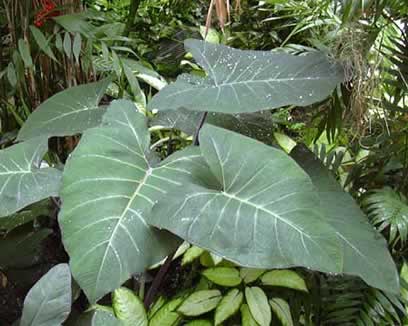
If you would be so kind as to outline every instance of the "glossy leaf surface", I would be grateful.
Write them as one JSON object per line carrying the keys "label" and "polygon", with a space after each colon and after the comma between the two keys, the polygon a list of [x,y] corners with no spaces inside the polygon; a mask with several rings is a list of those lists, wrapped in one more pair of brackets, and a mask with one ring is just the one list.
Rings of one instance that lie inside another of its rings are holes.
{"label": "glossy leaf surface", "polygon": [[0,151],[0,218],[11,214],[31,204],[51,196],[57,196],[59,192],[61,175],[60,171],[56,169],[47,167],[41,168],[41,162],[45,154],[48,150],[48,143],[46,139],[42,138],[36,138],[29,141],[15,145]]}
{"label": "glossy leaf surface", "polygon": [[284,300],[280,298],[273,298],[269,300],[269,304],[270,304],[272,310],[279,320],[281,322],[282,326],[292,326],[294,325],[291,313],[289,304]]}
{"label": "glossy leaf surface", "polygon": [[232,289],[224,296],[218,305],[215,312],[215,326],[220,324],[235,314],[239,309],[243,301],[243,293],[237,289]]}
{"label": "glossy leaf surface", "polygon": [[177,311],[182,314],[186,316],[198,316],[205,313],[210,311],[216,308],[218,304],[221,299],[221,292],[218,290],[201,290],[203,291],[198,291],[191,294],[180,306]]}
{"label": "glossy leaf surface", "polygon": [[190,39],[185,41],[186,52],[191,52],[195,60],[207,73],[207,78],[202,78],[192,75],[180,75],[176,82],[164,88],[155,96],[150,104],[151,108],[161,110],[172,110],[183,108],[195,111],[204,111],[230,113],[247,113],[276,108],[288,105],[305,106],[322,100],[328,96],[337,84],[343,80],[343,73],[341,67],[329,61],[324,54],[317,52],[312,52],[307,55],[295,56],[289,54],[265,51],[248,51],[235,49],[225,46]]}
{"label": "glossy leaf surface", "polygon": [[59,264],[54,267],[37,282],[27,295],[24,301],[24,306],[20,326],[56,326],[61,325],[69,315],[71,308],[71,276],[68,264]]}
{"label": "glossy leaf surface", "polygon": [[[184,197],[179,193],[166,196],[155,205],[151,220],[152,224],[175,233],[187,241],[243,266],[258,268],[272,268],[292,266],[303,266],[319,270],[335,272],[339,270],[342,259],[339,244],[332,228],[323,220],[319,208],[319,201],[309,177],[304,172],[292,159],[281,151],[235,133],[206,124],[200,134],[200,149],[212,172],[219,182],[218,188],[201,186],[192,183],[183,185]],[[242,153],[252,153],[244,157]]]}
{"label": "glossy leaf surface", "polygon": [[280,287],[284,287],[298,290],[308,292],[305,282],[302,277],[299,276],[295,271],[289,270],[274,270],[266,273],[262,276],[261,281],[263,285],[276,286]]}
{"label": "glossy leaf surface", "polygon": [[399,278],[395,265],[387,248],[387,244],[384,238],[375,230],[354,200],[348,193],[344,192],[333,176],[323,165],[319,159],[303,145],[298,145],[290,154],[305,170],[310,176],[315,186],[320,198],[320,204],[324,212],[325,220],[333,226],[336,235],[341,242],[344,253],[344,261],[342,265],[341,272],[361,277],[367,284],[391,292],[398,293],[399,289]]}
{"label": "glossy leaf surface", "polygon": [[153,205],[158,199],[182,185],[190,179],[190,170],[200,169],[203,164],[197,148],[188,148],[173,155],[158,165],[156,156],[149,151],[150,139],[145,116],[137,111],[134,105],[127,101],[118,101],[111,104],[101,126],[87,131],[66,165],[64,174],[62,196],[63,204],[59,219],[63,234],[63,241],[66,249],[71,258],[70,264],[74,276],[91,301],[95,301],[107,293],[117,288],[134,273],[142,272],[148,267],[159,262],[173,250],[177,248],[179,240],[165,231],[160,231],[148,225],[151,209]]}
{"label": "glossy leaf surface", "polygon": [[97,82],[73,87],[56,94],[45,101],[31,114],[21,129],[18,135],[18,140],[26,140],[34,137],[41,136],[47,137],[75,135],[93,127],[97,126],[101,123],[103,114],[107,111],[98,105],[110,82],[109,78]]}
{"label": "glossy leaf surface", "polygon": [[266,326],[270,325],[271,321],[271,310],[268,304],[268,300],[266,295],[262,289],[258,287],[245,287],[245,297],[251,314],[258,324],[262,326]]}

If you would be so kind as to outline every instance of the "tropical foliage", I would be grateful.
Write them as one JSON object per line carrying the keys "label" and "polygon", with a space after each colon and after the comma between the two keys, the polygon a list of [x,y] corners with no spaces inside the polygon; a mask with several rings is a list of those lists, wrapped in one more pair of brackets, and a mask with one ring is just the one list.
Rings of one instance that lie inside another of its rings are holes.
{"label": "tropical foliage", "polygon": [[402,325],[407,322],[408,151],[407,102],[408,7],[401,1],[337,1],[321,0],[285,1],[223,1],[131,0],[111,1],[41,0],[29,1],[5,0],[0,13],[0,28],[5,31],[0,57],[0,303],[0,324],[23,325]]}

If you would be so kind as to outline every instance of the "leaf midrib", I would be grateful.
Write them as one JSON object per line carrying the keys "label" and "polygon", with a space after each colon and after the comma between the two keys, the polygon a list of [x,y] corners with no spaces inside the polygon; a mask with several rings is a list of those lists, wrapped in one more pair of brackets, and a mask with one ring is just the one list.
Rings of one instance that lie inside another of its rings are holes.
{"label": "leaf midrib", "polygon": [[263,207],[249,201],[245,199],[238,197],[233,194],[228,193],[226,192],[222,192],[222,196],[223,195],[227,197],[238,201],[248,205],[256,209],[264,212],[275,217],[277,219],[291,227],[301,234],[306,236],[306,237],[310,238],[311,237],[296,226],[291,223],[291,222],[277,214]]}
{"label": "leaf midrib", "polygon": [[254,80],[242,81],[231,83],[231,82],[223,84],[210,85],[196,84],[189,84],[191,87],[168,95],[167,97],[173,97],[177,95],[195,90],[198,88],[203,89],[208,89],[212,88],[219,89],[222,87],[227,87],[227,86],[231,87],[242,84],[245,85],[250,84],[257,83],[286,82],[290,81],[292,82],[310,80],[321,80],[332,79],[331,75],[326,77],[312,77],[292,78],[294,77],[288,78],[272,79]]}
{"label": "leaf midrib", "polygon": [[[98,273],[95,284],[96,287],[95,292],[97,292],[97,288],[99,283],[99,279],[101,274],[101,272],[105,263],[106,257],[110,247],[113,247],[112,243],[114,235],[115,235],[119,226],[122,225],[122,220],[125,216],[126,214],[129,210],[134,200],[137,196],[142,188],[145,184],[148,178],[151,174],[152,170],[149,166],[146,171],[144,176],[137,187],[129,200],[127,205],[124,209],[115,226],[107,243],[107,247],[104,254]],[[119,256],[118,259],[120,258]]]}

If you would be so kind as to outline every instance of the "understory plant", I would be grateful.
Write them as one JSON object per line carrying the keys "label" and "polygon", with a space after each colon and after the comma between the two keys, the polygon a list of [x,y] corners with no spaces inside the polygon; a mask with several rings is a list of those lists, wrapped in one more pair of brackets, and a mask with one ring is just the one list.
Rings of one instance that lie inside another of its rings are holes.
{"label": "understory plant", "polygon": [[[60,208],[57,219],[64,247],[69,257],[69,264],[57,265],[36,284],[27,297],[20,325],[59,325],[68,317],[73,299],[71,275],[92,306],[113,291],[113,309],[99,307],[85,317],[84,325],[98,325],[97,318],[105,321],[103,325],[121,325],[124,314],[131,312],[127,325],[147,325],[149,312],[152,320],[167,305],[173,319],[172,325],[215,310],[215,315],[208,318],[218,324],[241,311],[242,325],[270,325],[272,314],[285,325],[292,325],[292,318],[287,299],[263,288],[268,286],[287,287],[307,292],[303,278],[289,268],[356,277],[370,286],[394,295],[399,295],[399,276],[385,240],[372,226],[353,198],[343,190],[331,173],[305,145],[298,144],[288,153],[261,141],[268,131],[245,135],[231,130],[231,120],[267,119],[269,110],[291,105],[307,106],[325,99],[344,79],[343,66],[316,50],[296,56],[282,52],[246,51],[196,40],[187,40],[184,45],[204,72],[180,75],[176,81],[161,89],[145,106],[143,101],[115,100],[108,105],[98,105],[110,84],[111,78],[70,88],[49,98],[30,115],[17,136],[19,143],[0,151],[0,222],[22,218],[13,214],[44,199],[52,198]],[[207,287],[201,283],[168,303],[158,303],[157,292],[165,273],[184,241],[222,260],[227,266],[214,266],[201,272],[212,284]],[[159,155],[151,141],[151,134],[162,129],[178,129],[190,135],[191,145]],[[64,166],[55,164],[48,150],[48,140],[53,137],[71,136],[81,134],[79,143]],[[138,297],[122,287],[125,282],[157,265],[161,266],[144,299],[147,315]],[[315,322],[316,314],[307,310],[305,325]],[[121,304],[127,294],[134,303],[123,308]],[[229,290],[217,289],[217,285],[233,287]]]}

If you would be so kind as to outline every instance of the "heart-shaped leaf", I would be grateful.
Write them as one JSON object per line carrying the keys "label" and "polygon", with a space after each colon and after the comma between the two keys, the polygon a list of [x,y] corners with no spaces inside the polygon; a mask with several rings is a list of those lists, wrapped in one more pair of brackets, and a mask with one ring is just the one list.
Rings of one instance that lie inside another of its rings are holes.
{"label": "heart-shaped leaf", "polygon": [[303,145],[297,145],[291,153],[291,155],[305,170],[310,176],[315,186],[320,198],[320,204],[324,212],[325,220],[333,226],[336,235],[341,242],[344,253],[344,260],[342,265],[341,272],[361,277],[366,283],[374,287],[390,292],[399,293],[399,277],[393,260],[387,248],[387,244],[384,238],[374,229],[351,196],[343,190],[331,174],[323,165],[319,159]]}
{"label": "heart-shaped leaf", "polygon": [[185,49],[191,53],[197,62],[207,73],[207,78],[202,78],[192,75],[181,75],[176,82],[162,89],[151,101],[150,108],[161,110],[172,110],[183,108],[195,111],[207,111],[229,113],[247,113],[276,108],[288,105],[306,106],[324,99],[331,93],[335,86],[343,80],[343,72],[340,66],[330,61],[324,54],[317,52],[312,52],[306,55],[298,56],[280,52],[260,51],[245,51],[231,48],[226,46],[191,39],[185,41]]}
{"label": "heart-shaped leaf", "polygon": [[[184,197],[179,193],[166,195],[154,207],[150,221],[154,225],[171,231],[191,243],[209,250],[226,259],[247,267],[262,268],[272,268],[292,266],[303,266],[323,271],[338,272],[342,259],[340,246],[332,228],[324,221],[319,209],[319,201],[311,181],[301,168],[288,156],[283,152],[236,133],[207,125],[200,132],[200,147],[202,154],[219,183],[219,188],[200,186],[196,184],[184,184]],[[241,153],[251,153],[245,156]],[[197,177],[201,175],[192,173]]]}
{"label": "heart-shaped leaf", "polygon": [[110,79],[105,79],[98,82],[69,88],[51,97],[41,104],[29,117],[21,129],[18,135],[18,140],[25,140],[40,136],[48,137],[74,135],[82,132],[87,129],[94,127],[100,124],[103,116],[106,111],[105,107],[99,107],[98,105],[110,82]]}
{"label": "heart-shaped leaf", "polygon": [[31,204],[51,196],[57,196],[59,191],[60,185],[61,173],[57,169],[46,167],[40,169],[41,161],[48,149],[48,143],[46,139],[42,138],[37,138],[26,142],[18,144],[0,151],[0,218],[11,214]]}
{"label": "heart-shaped leaf", "polygon": [[179,245],[179,240],[165,231],[162,232],[149,226],[148,222],[152,206],[163,195],[181,186],[190,179],[191,170],[198,169],[205,165],[196,148],[188,148],[181,152],[177,152],[159,165],[153,153],[149,151],[150,139],[145,116],[137,111],[132,102],[124,101],[117,101],[112,103],[103,119],[101,126],[85,132],[80,143],[66,164],[63,180],[62,200],[63,204],[59,219],[62,230],[64,246],[71,258],[70,262],[73,275],[87,295],[90,301],[94,302],[107,293],[117,288],[134,273],[142,272],[148,267],[159,262]]}
{"label": "heart-shaped leaf", "polygon": [[59,264],[51,269],[37,282],[27,295],[24,301],[24,306],[20,326],[35,326],[39,325],[46,326],[54,326],[61,325],[69,315],[71,308],[71,276],[68,264]]}

